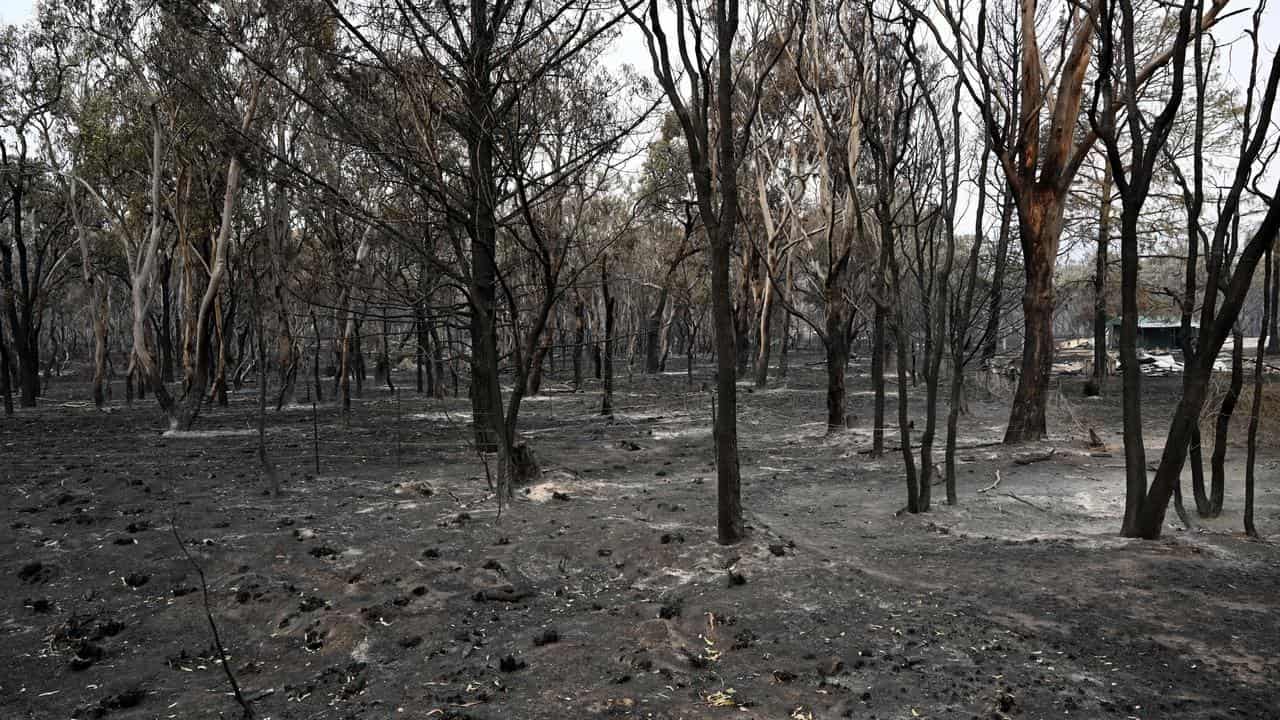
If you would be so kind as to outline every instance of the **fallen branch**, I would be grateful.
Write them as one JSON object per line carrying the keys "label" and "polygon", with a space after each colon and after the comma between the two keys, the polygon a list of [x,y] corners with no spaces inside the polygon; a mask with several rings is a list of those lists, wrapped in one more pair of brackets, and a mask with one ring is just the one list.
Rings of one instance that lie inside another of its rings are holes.
{"label": "fallen branch", "polygon": [[1001,475],[998,468],[995,472],[995,479],[992,484],[977,491],[979,493],[985,493],[996,489],[1001,483]]}
{"label": "fallen branch", "polygon": [[1022,498],[1012,493],[1001,493],[1001,494],[1031,507],[1041,512],[1048,513],[1049,510]]}
{"label": "fallen branch", "polygon": [[1027,456],[1018,457],[1014,459],[1014,463],[1018,465],[1027,465],[1047,460],[1053,457],[1056,453],[1056,448],[1051,448],[1047,453],[1039,455]]}
{"label": "fallen branch", "polygon": [[205,613],[219,657],[222,667],[232,689],[234,697],[242,709],[245,720],[254,720],[255,716],[250,703],[244,696],[230,667],[225,647],[221,641],[217,626],[211,613],[208,588],[204,571],[191,555],[179,533],[176,523],[176,518],[171,518],[171,529],[174,537],[187,560],[196,571],[200,579]]}

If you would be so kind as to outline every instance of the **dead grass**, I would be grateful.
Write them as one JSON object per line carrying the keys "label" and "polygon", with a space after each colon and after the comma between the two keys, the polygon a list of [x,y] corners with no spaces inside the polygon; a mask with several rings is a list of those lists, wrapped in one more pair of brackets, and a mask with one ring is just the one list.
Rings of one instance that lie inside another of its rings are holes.
{"label": "dead grass", "polygon": [[[1262,403],[1259,416],[1258,447],[1271,448],[1280,447],[1280,378],[1265,378],[1262,393]],[[1251,373],[1241,389],[1241,394],[1233,412],[1230,427],[1230,436],[1233,442],[1243,445],[1246,441],[1252,410],[1254,393]],[[1227,377],[1216,378],[1201,416],[1201,431],[1206,443],[1212,443],[1214,428],[1223,397],[1228,387]]]}

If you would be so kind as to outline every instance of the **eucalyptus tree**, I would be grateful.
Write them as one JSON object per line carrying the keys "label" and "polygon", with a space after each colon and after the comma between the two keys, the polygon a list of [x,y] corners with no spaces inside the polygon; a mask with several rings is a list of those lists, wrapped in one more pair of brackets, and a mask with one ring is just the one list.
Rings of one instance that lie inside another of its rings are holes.
{"label": "eucalyptus tree", "polygon": [[738,0],[716,0],[707,8],[688,2],[674,2],[675,20],[664,20],[659,0],[650,0],[640,14],[629,8],[627,12],[643,32],[655,79],[677,117],[686,140],[698,209],[711,252],[711,297],[717,367],[715,429],[718,510],[717,515],[718,540],[723,544],[735,543],[744,533],[740,495],[736,394],[737,356],[729,265],[741,209],[739,170],[748,147],[767,82],[796,25],[794,12],[772,21],[765,8],[754,5],[748,19],[754,31],[747,47],[737,47],[741,10]]}
{"label": "eucalyptus tree", "polygon": [[927,493],[923,507],[911,439],[912,423],[908,416],[908,318],[898,249],[901,229],[925,222],[913,206],[911,194],[923,184],[912,182],[920,177],[908,168],[915,142],[915,119],[921,104],[920,78],[914,77],[905,46],[909,41],[904,25],[872,15],[867,50],[862,54],[866,85],[860,104],[863,145],[870,160],[865,177],[873,195],[871,200],[877,249],[872,298],[878,309],[872,339],[872,383],[875,387],[877,423],[882,422],[884,398],[884,350],[888,329],[892,327],[897,381],[897,423],[908,493],[908,511],[914,513],[928,507]]}
{"label": "eucalyptus tree", "polygon": [[[0,142],[0,166],[7,194],[0,208],[0,218],[8,221],[8,235],[0,240],[0,287],[3,291],[3,312],[8,325],[9,343],[0,338],[0,371],[16,362],[21,407],[34,407],[41,392],[40,375],[40,338],[50,270],[54,269],[60,255],[60,239],[68,236],[56,226],[71,224],[66,198],[50,196],[49,159],[44,156],[40,132],[61,100],[70,64],[63,52],[64,39],[55,28],[30,24],[22,26],[7,25],[0,36],[0,127],[5,135]],[[1,389],[8,399],[8,376]]]}
{"label": "eucalyptus tree", "polygon": [[[807,324],[824,345],[827,376],[826,414],[828,431],[847,427],[846,376],[858,303],[859,254],[868,251],[858,187],[861,169],[863,68],[857,57],[866,49],[863,24],[867,12],[854,4],[842,2],[831,6],[811,2],[804,31],[792,43],[787,67],[793,74],[801,94],[794,113],[805,134],[791,140],[790,167],[781,175],[784,181],[779,191],[788,211],[778,224],[786,231],[783,255],[789,258],[794,252],[800,256],[800,282],[781,291],[776,271],[769,274],[776,294],[787,313]],[[810,176],[816,177],[816,205],[809,213],[803,204]],[[875,422],[876,452],[882,443],[882,422]],[[803,307],[819,308],[819,318],[811,318]],[[762,186],[760,193],[762,205],[767,194]],[[814,222],[806,222],[812,213]]]}
{"label": "eucalyptus tree", "polygon": [[[1141,376],[1137,355],[1138,304],[1139,218],[1151,188],[1157,165],[1183,99],[1187,45],[1191,35],[1193,0],[1185,0],[1177,15],[1178,29],[1169,66],[1171,73],[1170,92],[1153,118],[1144,114],[1140,99],[1134,91],[1140,61],[1135,50],[1135,14],[1132,0],[1103,0],[1098,24],[1099,50],[1098,91],[1089,117],[1105,148],[1112,179],[1121,197],[1120,229],[1122,261],[1121,284],[1122,310],[1120,348],[1123,382],[1122,398],[1126,477],[1126,512],[1121,534],[1132,536],[1138,532],[1138,518],[1146,491],[1146,466],[1141,413]],[[1123,157],[1116,120],[1121,102],[1126,105],[1124,117],[1128,135],[1128,158]],[[1122,99],[1117,86],[1130,89]]]}
{"label": "eucalyptus tree", "polygon": [[[925,86],[920,103],[930,128],[916,132],[914,170],[908,199],[912,207],[910,263],[920,300],[925,394],[924,426],[920,440],[920,476],[919,509],[928,510],[930,506],[935,465],[933,458],[934,442],[937,432],[938,408],[944,356],[955,357],[955,350],[948,352],[948,321],[967,319],[953,318],[950,311],[957,247],[957,212],[964,140],[961,122],[962,89],[946,77],[937,58],[914,43],[914,21],[906,21],[904,50],[915,80]],[[957,502],[953,473],[946,476],[948,504]],[[952,368],[953,375],[963,375],[963,364]],[[953,392],[952,404],[960,399]]]}
{"label": "eucalyptus tree", "polygon": [[[640,184],[637,189],[641,219],[654,229],[645,235],[653,241],[652,255],[641,251],[633,253],[642,266],[636,269],[645,276],[644,282],[657,285],[657,297],[650,309],[645,322],[645,351],[644,372],[654,375],[664,368],[671,322],[666,316],[674,316],[671,298],[679,269],[689,259],[701,251],[701,246],[694,241],[697,228],[697,216],[689,179],[689,156],[685,146],[678,118],[668,111],[664,116],[658,137],[647,146]],[[656,264],[645,260],[658,260]]]}
{"label": "eucalyptus tree", "polygon": [[[356,62],[341,68],[348,92],[359,94],[371,86],[379,105],[360,103],[372,113],[356,116],[329,102],[325,110],[343,125],[351,138],[374,153],[439,216],[451,248],[448,263],[433,264],[466,299],[470,339],[471,393],[477,448],[498,453],[501,479],[509,475],[514,422],[504,410],[499,375],[499,329],[507,302],[501,302],[506,219],[523,214],[514,175],[523,172],[537,146],[527,135],[537,131],[531,104],[537,91],[576,57],[608,35],[623,15],[616,7],[596,0],[518,3],[507,0],[482,0],[426,6],[401,0],[366,5],[329,3],[322,12],[341,37],[345,56]],[[540,180],[546,186],[557,186],[583,167],[579,156]],[[587,149],[586,158],[601,155],[610,142]]]}
{"label": "eucalyptus tree", "polygon": [[[1054,276],[1067,200],[1078,171],[1098,139],[1093,128],[1081,127],[1097,30],[1095,24],[1102,0],[1093,0],[1086,6],[1069,5],[1058,18],[1044,12],[1040,0],[1018,0],[1019,43],[1016,133],[1009,133],[1010,99],[992,92],[1005,70],[971,48],[990,21],[986,0],[980,0],[976,13],[969,13],[945,0],[936,16],[910,4],[907,9],[930,29],[939,47],[955,66],[979,112],[1009,186],[1017,212],[1025,278],[1023,301],[1024,328],[1020,371],[1005,436],[1007,444],[1045,438],[1049,375],[1054,354],[1053,317],[1055,302]],[[1133,76],[1128,92],[1135,95],[1173,56],[1175,49],[1167,44],[1146,55]],[[1215,0],[1194,31],[1202,32],[1218,22],[1227,0]],[[995,104],[983,104],[982,98],[995,99]]]}

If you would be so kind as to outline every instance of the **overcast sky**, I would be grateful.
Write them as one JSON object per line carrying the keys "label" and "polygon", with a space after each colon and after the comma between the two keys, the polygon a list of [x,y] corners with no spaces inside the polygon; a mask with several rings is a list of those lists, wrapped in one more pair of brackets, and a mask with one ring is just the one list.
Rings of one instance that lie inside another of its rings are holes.
{"label": "overcast sky", "polygon": [[31,16],[34,4],[34,0],[0,0],[0,22],[8,24],[23,22]]}

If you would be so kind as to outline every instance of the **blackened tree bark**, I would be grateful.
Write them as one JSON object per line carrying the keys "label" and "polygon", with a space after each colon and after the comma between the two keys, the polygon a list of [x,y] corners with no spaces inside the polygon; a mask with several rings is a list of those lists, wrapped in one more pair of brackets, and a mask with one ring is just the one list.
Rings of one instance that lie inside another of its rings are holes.
{"label": "blackened tree bark", "polygon": [[883,456],[886,419],[885,363],[886,359],[886,333],[888,309],[883,299],[887,297],[887,288],[888,254],[892,248],[882,241],[877,257],[875,274],[873,280],[874,305],[872,325],[870,374],[873,387],[873,437],[871,455],[875,459]]}
{"label": "blackened tree bark", "polygon": [[1102,393],[1108,373],[1108,356],[1106,344],[1108,316],[1107,311],[1106,278],[1108,270],[1108,253],[1110,242],[1110,225],[1112,197],[1112,181],[1110,165],[1105,163],[1100,190],[1098,232],[1095,256],[1094,289],[1094,307],[1093,370],[1091,394],[1098,395]]}
{"label": "blackened tree bark", "polygon": [[[738,0],[713,0],[708,23],[686,16],[684,5],[676,5],[676,28],[680,58],[687,76],[682,82],[672,64],[672,57],[657,0],[650,0],[645,19],[628,9],[628,13],[644,33],[654,75],[675,112],[685,136],[700,217],[711,248],[711,294],[717,365],[717,410],[714,422],[717,474],[717,538],[722,545],[737,542],[743,535],[736,420],[737,416],[736,393],[737,359],[730,266],[740,209],[738,177],[739,162],[749,142],[765,80],[781,56],[787,42],[775,42],[776,47],[764,48],[769,54],[755,74],[752,88],[735,87],[746,79],[735,71],[735,43],[739,20]],[[691,48],[685,33],[699,35],[702,27],[709,27],[715,38],[714,55],[706,56],[700,35]],[[745,115],[735,116],[735,101],[740,94],[747,98]],[[786,30],[787,39],[795,25],[793,20]],[[711,158],[714,152],[716,162],[713,174]]]}
{"label": "blackened tree bark", "polygon": [[[1252,118],[1256,109],[1256,122],[1244,122],[1236,172],[1221,200],[1208,269],[1208,287],[1203,303],[1197,352],[1193,361],[1186,364],[1182,386],[1182,396],[1172,418],[1158,468],[1141,506],[1132,534],[1144,538],[1158,538],[1161,534],[1169,501],[1179,480],[1207,393],[1217,354],[1235,325],[1250,287],[1257,265],[1280,231],[1280,203],[1272,202],[1263,218],[1242,250],[1229,277],[1220,279],[1224,271],[1217,259],[1226,234],[1238,213],[1240,198],[1255,173],[1255,163],[1269,143],[1271,120],[1280,78],[1280,62],[1273,58],[1261,98],[1254,97],[1258,63],[1257,35],[1261,20],[1259,12],[1255,11],[1253,25],[1254,49],[1247,95],[1246,118]],[[1280,182],[1270,195],[1280,194]],[[1223,302],[1218,305],[1219,293]]]}
{"label": "blackened tree bark", "polygon": [[[1137,88],[1138,62],[1135,49],[1135,16],[1131,0],[1102,0],[1097,31],[1100,39],[1098,90],[1089,115],[1094,131],[1103,141],[1112,178],[1121,198],[1120,230],[1121,250],[1121,306],[1120,357],[1122,368],[1122,399],[1126,478],[1126,500],[1122,534],[1133,537],[1139,530],[1140,516],[1148,485],[1142,422],[1141,374],[1137,358],[1139,247],[1139,223],[1154,178],[1156,161],[1160,158],[1178,114],[1183,95],[1183,80],[1195,0],[1186,0],[1180,9],[1171,65],[1172,74],[1169,95],[1159,113],[1151,119],[1142,114],[1137,96],[1130,91],[1121,99],[1116,87]],[[1129,157],[1124,156],[1115,120],[1124,103]]]}
{"label": "blackened tree bark", "polygon": [[0,396],[3,400],[5,416],[12,416],[14,412],[11,381],[12,373],[12,362],[9,348],[6,338],[3,317],[0,317]]}
{"label": "blackened tree bark", "polygon": [[[195,325],[196,340],[194,373],[186,390],[187,394],[171,419],[178,429],[190,430],[200,413],[213,369],[210,362],[213,355],[210,339],[215,314],[218,310],[219,297],[228,269],[232,232],[236,212],[243,166],[241,149],[233,149],[227,167],[223,202],[218,230],[213,246],[213,255],[209,273],[209,280],[198,306]],[[260,94],[265,77],[259,73],[248,80],[246,105],[240,119],[239,132],[243,135],[247,134],[256,117]]]}
{"label": "blackened tree bark", "polygon": [[[1277,312],[1278,303],[1280,303],[1280,282],[1272,282],[1269,297],[1271,311],[1270,320],[1270,328],[1268,333],[1267,354],[1280,354],[1280,312]],[[1276,255],[1271,261],[1272,265],[1271,270],[1273,278],[1280,273],[1280,255]]]}
{"label": "blackened tree bark", "polygon": [[1008,263],[1008,252],[1012,237],[1013,226],[1012,222],[1014,206],[1013,197],[1006,182],[1003,187],[1000,222],[992,268],[991,280],[987,295],[987,323],[983,334],[984,340],[982,355],[982,362],[990,366],[997,352],[1004,299],[1004,286]]}
{"label": "blackened tree bark", "polygon": [[575,291],[573,310],[574,316],[574,343],[572,353],[573,381],[575,391],[581,391],[583,378],[583,357],[586,340],[586,313],[585,304],[579,294]]}
{"label": "blackened tree bark", "polygon": [[608,267],[608,255],[601,257],[601,288],[604,312],[603,373],[603,387],[601,411],[601,415],[612,417],[613,411],[613,378],[614,332],[616,299],[611,295]]}
{"label": "blackened tree bark", "polygon": [[1272,265],[1272,247],[1267,247],[1264,258],[1264,279],[1262,291],[1264,304],[1256,352],[1252,401],[1248,431],[1244,496],[1243,528],[1248,537],[1258,538],[1254,517],[1254,504],[1257,449],[1257,437],[1260,421],[1261,406],[1263,401],[1263,382],[1269,325],[1274,318],[1276,307],[1274,303],[1275,294],[1274,290],[1277,284]]}
{"label": "blackened tree bark", "polygon": [[[28,211],[24,208],[25,190],[28,182],[25,156],[15,161],[17,166],[11,175],[14,179],[8,181],[10,192],[11,234],[7,242],[0,242],[0,288],[12,338],[13,354],[16,359],[21,407],[35,407],[40,391],[39,362],[39,319],[34,311],[39,287],[33,288],[32,280],[40,281],[39,267],[34,274],[29,263],[27,238],[25,231]],[[11,163],[4,145],[0,145],[0,163],[7,166]],[[15,249],[17,254],[16,269],[14,259]]]}
{"label": "blackened tree bark", "polygon": [[[1086,8],[1073,8],[1066,22],[1053,25],[1064,33],[1044,53],[1039,41],[1039,0],[1020,0],[1017,72],[1017,132],[1010,133],[1010,123],[997,117],[995,108],[981,102],[998,82],[1004,67],[992,64],[990,58],[957,54],[973,33],[966,18],[945,2],[940,19],[948,25],[951,37],[943,37],[933,16],[909,4],[905,8],[932,31],[940,50],[954,63],[969,94],[978,107],[1014,198],[1024,263],[1025,283],[1023,297],[1024,331],[1021,366],[1004,442],[1015,443],[1045,438],[1048,381],[1053,357],[1054,270],[1062,231],[1065,200],[1080,166],[1097,139],[1097,129],[1077,133],[1096,31],[1095,22],[1106,0],[1093,0]],[[1125,79],[1131,98],[1180,51],[1177,43],[1150,56]],[[1216,0],[1197,26],[1200,32],[1212,26],[1220,16],[1226,0]],[[987,6],[983,0],[976,15],[979,32],[985,32]],[[1056,78],[1057,88],[1046,87],[1045,77]],[[1104,113],[1118,112],[1122,103],[1113,103]],[[1046,65],[1056,55],[1056,68]]]}
{"label": "blackened tree bark", "polygon": [[1210,460],[1209,517],[1216,517],[1221,514],[1225,497],[1226,470],[1225,463],[1231,421],[1243,388],[1243,345],[1244,337],[1239,327],[1232,328],[1232,360],[1229,385],[1222,399],[1214,424],[1214,445]]}
{"label": "blackened tree bark", "polygon": [[[908,352],[906,321],[901,302],[893,302],[892,313],[897,360],[896,364],[897,388],[897,413],[900,447],[903,460],[908,499],[907,512],[916,513],[928,510],[928,497],[921,497],[922,489],[919,482],[912,448],[911,437],[913,424],[908,415],[909,394],[907,388],[908,379],[906,365],[903,361]],[[900,299],[901,277],[896,251],[890,251],[888,261],[892,296]],[[892,236],[881,241],[888,243],[892,242]]]}

